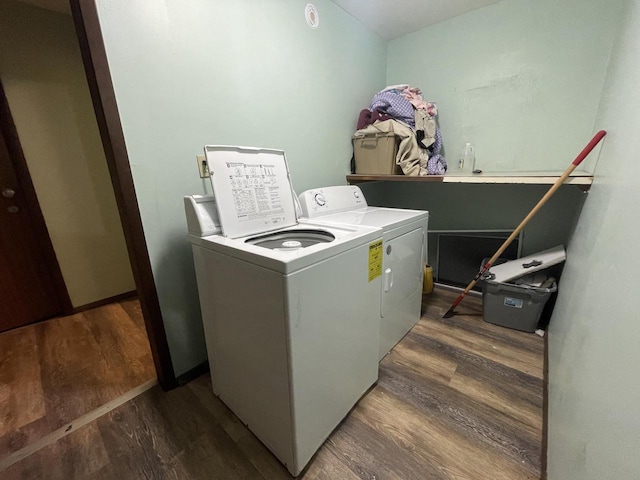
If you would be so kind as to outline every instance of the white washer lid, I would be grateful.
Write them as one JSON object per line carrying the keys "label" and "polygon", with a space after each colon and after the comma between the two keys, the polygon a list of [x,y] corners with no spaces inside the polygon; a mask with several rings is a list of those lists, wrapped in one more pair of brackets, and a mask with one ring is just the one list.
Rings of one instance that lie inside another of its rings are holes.
{"label": "white washer lid", "polygon": [[218,209],[223,236],[237,238],[271,231],[292,226],[297,224],[293,193],[284,151],[280,150],[248,147],[211,145],[204,148],[210,172],[210,177]]}
{"label": "white washer lid", "polygon": [[386,231],[414,221],[428,217],[428,211],[423,211],[383,207],[373,207],[370,206],[349,211],[324,215],[313,219],[314,222],[324,222],[344,224],[362,225],[374,227],[379,227]]}

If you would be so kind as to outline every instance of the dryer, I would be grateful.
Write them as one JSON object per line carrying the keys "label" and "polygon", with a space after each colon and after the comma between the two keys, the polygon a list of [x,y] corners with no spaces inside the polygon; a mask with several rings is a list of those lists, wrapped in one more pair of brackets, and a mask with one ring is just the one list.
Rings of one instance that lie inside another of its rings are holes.
{"label": "dryer", "polygon": [[361,397],[377,379],[379,328],[375,305],[380,291],[382,268],[376,257],[381,255],[382,229],[366,226],[298,223],[284,153],[276,150],[215,146],[205,148],[216,197],[196,196],[184,197],[196,271],[201,309],[214,392],[286,466],[293,476],[298,475],[322,443]]}
{"label": "dryer", "polygon": [[421,316],[422,286],[424,266],[427,262],[427,245],[428,211],[368,206],[361,188],[354,186],[333,186],[305,191],[299,196],[302,212],[301,222],[326,223],[360,226],[378,227],[383,229],[383,240],[382,279],[378,305],[378,314],[380,321],[379,359],[381,360],[419,320]]}

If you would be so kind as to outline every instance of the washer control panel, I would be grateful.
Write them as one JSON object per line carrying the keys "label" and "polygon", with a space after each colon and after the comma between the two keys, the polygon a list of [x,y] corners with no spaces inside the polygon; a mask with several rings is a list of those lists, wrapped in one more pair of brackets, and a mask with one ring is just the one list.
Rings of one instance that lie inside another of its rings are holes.
{"label": "washer control panel", "polygon": [[199,237],[203,237],[221,233],[221,229],[216,204],[215,197],[210,195],[189,195],[184,197],[185,210],[187,219],[188,233]]}
{"label": "washer control panel", "polygon": [[311,218],[366,207],[367,203],[365,198],[359,187],[351,185],[345,186],[334,186],[308,190],[299,195],[299,198],[303,213],[302,217]]}

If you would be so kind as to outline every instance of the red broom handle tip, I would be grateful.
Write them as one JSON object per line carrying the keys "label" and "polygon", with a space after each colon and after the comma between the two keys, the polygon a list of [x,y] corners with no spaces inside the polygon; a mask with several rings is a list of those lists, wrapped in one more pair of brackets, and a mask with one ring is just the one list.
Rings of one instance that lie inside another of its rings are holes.
{"label": "red broom handle tip", "polygon": [[602,139],[606,135],[606,131],[602,130],[596,133],[592,139],[585,147],[576,158],[572,163],[573,165],[578,166]]}

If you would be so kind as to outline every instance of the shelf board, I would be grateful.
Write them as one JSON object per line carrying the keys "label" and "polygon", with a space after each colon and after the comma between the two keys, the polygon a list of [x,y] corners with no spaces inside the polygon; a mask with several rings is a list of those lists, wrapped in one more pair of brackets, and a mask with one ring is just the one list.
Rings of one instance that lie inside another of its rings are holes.
{"label": "shelf board", "polygon": [[353,184],[376,181],[390,181],[413,182],[442,182],[444,177],[439,175],[419,176],[391,175],[361,174],[351,174],[346,176],[348,183]]}
{"label": "shelf board", "polygon": [[[346,176],[347,182],[353,184],[376,181],[426,182],[455,183],[494,184],[532,184],[536,185],[553,184],[561,176],[562,172],[523,172],[518,174],[508,173],[495,173],[464,175],[457,175],[453,174],[447,175],[414,176],[394,175],[353,174]],[[565,184],[586,187],[590,186],[593,181],[593,175],[585,172],[574,172],[565,182]]]}

